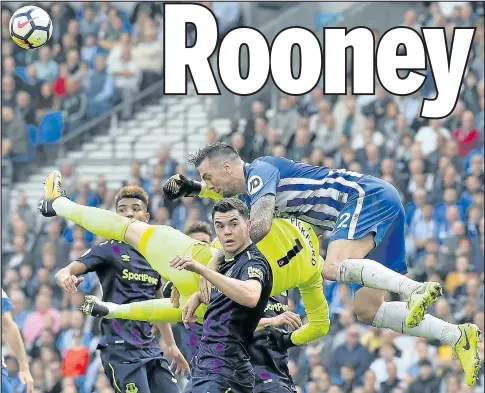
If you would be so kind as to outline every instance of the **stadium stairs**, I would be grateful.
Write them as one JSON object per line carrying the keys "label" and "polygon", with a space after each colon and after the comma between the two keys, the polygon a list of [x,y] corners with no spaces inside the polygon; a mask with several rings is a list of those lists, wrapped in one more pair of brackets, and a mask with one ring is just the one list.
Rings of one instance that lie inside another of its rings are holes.
{"label": "stadium stairs", "polygon": [[211,126],[215,128],[220,136],[230,131],[230,119],[217,119],[210,121],[208,117],[207,98],[200,96],[196,96],[194,91],[189,91],[189,95],[184,97],[170,96],[163,97],[159,103],[148,106],[134,115],[132,119],[116,124],[112,122],[109,132],[105,135],[94,136],[91,140],[78,146],[75,150],[68,151],[64,157],[59,158],[53,166],[42,166],[38,169],[24,181],[13,184],[11,196],[12,209],[15,205],[15,198],[20,191],[25,191],[31,206],[37,206],[38,201],[43,193],[43,182],[47,174],[54,169],[59,169],[63,161],[71,160],[79,177],[86,179],[94,185],[98,175],[104,175],[109,189],[116,189],[120,187],[123,181],[129,179],[129,163],[135,159],[140,160],[143,164],[142,173],[147,173],[146,163],[152,158],[156,156],[158,148],[162,146],[168,146],[172,157],[182,163],[186,162],[186,154],[194,151],[203,146],[206,140],[206,129]]}

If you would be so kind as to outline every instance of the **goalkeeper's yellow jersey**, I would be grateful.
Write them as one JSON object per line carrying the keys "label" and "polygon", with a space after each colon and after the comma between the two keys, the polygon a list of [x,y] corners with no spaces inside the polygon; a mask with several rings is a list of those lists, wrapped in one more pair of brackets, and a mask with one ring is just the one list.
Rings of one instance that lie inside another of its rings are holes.
{"label": "goalkeeper's yellow jersey", "polygon": [[[314,276],[321,277],[321,273],[323,268],[323,259],[320,258],[319,251],[319,244],[318,239],[310,224],[306,223],[295,218],[287,219],[275,218],[272,222],[272,226],[270,232],[257,245],[258,248],[268,261],[270,265],[273,275],[273,285],[272,296],[277,295],[284,291],[302,286],[306,283],[311,282]],[[217,238],[212,244],[213,247],[221,249],[220,243]]]}

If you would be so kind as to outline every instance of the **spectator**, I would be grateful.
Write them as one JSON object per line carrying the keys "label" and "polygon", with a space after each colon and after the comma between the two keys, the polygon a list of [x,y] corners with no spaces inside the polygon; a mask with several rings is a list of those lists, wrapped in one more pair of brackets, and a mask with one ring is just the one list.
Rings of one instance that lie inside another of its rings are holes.
{"label": "spectator", "polygon": [[[60,314],[58,310],[52,307],[50,297],[43,295],[39,295],[36,299],[36,311],[33,312],[26,318],[22,332],[24,338],[28,344],[31,344],[42,332],[46,324],[50,327],[55,334],[60,330]],[[46,317],[52,318],[53,325]]]}
{"label": "spectator", "polygon": [[130,118],[132,114],[133,97],[138,90],[141,79],[141,72],[134,60],[132,60],[130,47],[124,47],[122,51],[121,61],[115,64],[112,64],[108,71],[113,75],[115,87],[120,91],[122,100],[125,106],[124,115],[125,118]]}
{"label": "spectator", "polygon": [[39,49],[39,61],[35,63],[36,71],[36,76],[38,80],[48,82],[52,82],[57,76],[59,71],[59,67],[57,63],[51,57],[51,50],[49,46],[44,46]]}
{"label": "spectator", "polygon": [[162,43],[157,37],[157,36],[154,26],[150,25],[146,25],[142,31],[140,36],[140,40],[133,49],[132,54],[132,58],[142,72],[141,90],[145,89],[160,81],[163,66],[162,61]]}
{"label": "spectator", "polygon": [[84,37],[95,37],[94,35],[98,32],[99,28],[99,24],[95,19],[95,12],[92,6],[88,6],[83,9],[83,16],[79,23],[79,33]]}
{"label": "spectator", "polygon": [[288,157],[296,161],[301,161],[305,158],[309,158],[312,152],[313,146],[311,142],[312,136],[310,132],[307,128],[299,128],[296,132],[294,140],[291,147],[288,150]]}
{"label": "spectator", "polygon": [[68,79],[66,83],[66,94],[61,101],[60,108],[64,117],[64,120],[67,126],[67,131],[70,131],[81,125],[86,113],[88,102],[86,95],[83,91],[79,89],[78,84],[75,80]]}
{"label": "spectator", "polygon": [[461,127],[456,129],[453,133],[453,138],[457,141],[459,148],[459,153],[460,157],[464,157],[473,150],[478,147],[479,136],[478,132],[474,126],[474,116],[473,112],[469,111],[465,111],[462,116]]}
{"label": "spectator", "polygon": [[434,373],[431,362],[427,359],[424,359],[419,362],[419,377],[415,381],[411,383],[408,389],[408,393],[420,393],[433,392],[438,391],[440,382]]}
{"label": "spectator", "polygon": [[271,126],[278,130],[280,137],[280,143],[286,146],[290,144],[292,137],[292,133],[296,130],[298,119],[298,114],[295,108],[291,108],[291,104],[288,97],[282,96],[279,100],[279,108],[271,120]]}
{"label": "spectator", "polygon": [[20,117],[15,113],[13,108],[8,106],[2,106],[2,156],[11,156],[26,155],[28,152],[28,147],[29,145],[25,120]]}
{"label": "spectator", "polygon": [[357,326],[351,326],[347,328],[347,337],[345,343],[335,349],[332,359],[330,360],[329,369],[333,379],[339,377],[340,373],[340,369],[345,362],[352,362],[355,368],[356,377],[361,378],[364,374],[365,370],[369,367],[371,359],[368,350],[359,343],[360,333]]}
{"label": "spectator", "polygon": [[98,55],[95,62],[95,69],[90,71],[88,78],[87,85],[86,94],[92,98],[88,100],[87,111],[88,116],[94,117],[103,113],[110,109],[113,103],[114,93],[114,85],[112,76],[107,71],[105,67],[105,57]]}

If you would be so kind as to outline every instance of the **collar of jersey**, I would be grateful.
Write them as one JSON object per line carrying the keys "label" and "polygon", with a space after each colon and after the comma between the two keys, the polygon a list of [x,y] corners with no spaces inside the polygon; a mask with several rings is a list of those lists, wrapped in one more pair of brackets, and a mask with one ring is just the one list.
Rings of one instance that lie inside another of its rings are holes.
{"label": "collar of jersey", "polygon": [[247,248],[243,250],[239,253],[237,254],[233,257],[229,259],[224,259],[224,262],[232,262],[237,259],[244,253],[248,251],[249,249],[253,244],[252,242]]}

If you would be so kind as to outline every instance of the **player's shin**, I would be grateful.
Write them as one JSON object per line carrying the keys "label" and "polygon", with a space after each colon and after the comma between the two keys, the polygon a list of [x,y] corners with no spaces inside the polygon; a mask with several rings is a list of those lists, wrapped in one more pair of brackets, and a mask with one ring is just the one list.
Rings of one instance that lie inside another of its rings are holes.
{"label": "player's shin", "polygon": [[154,322],[164,322],[175,323],[181,321],[182,313],[181,309],[177,309],[173,307],[169,299],[156,299],[120,305],[112,303],[106,303],[110,311],[107,317],[111,319],[113,318],[130,320]]}
{"label": "player's shin", "polygon": [[60,197],[55,200],[52,206],[58,216],[66,218],[93,233],[108,239],[120,240],[123,241],[125,233],[132,220],[121,216],[112,211],[80,205],[64,197]]}
{"label": "player's shin", "polygon": [[388,268],[376,261],[369,259],[344,259],[339,265],[337,272],[337,278],[338,282],[347,283],[354,283],[362,285],[369,288],[379,289],[404,295],[408,297],[417,289],[424,284],[415,281]]}
{"label": "player's shin", "polygon": [[417,327],[411,328],[406,327],[405,321],[409,311],[408,310],[405,302],[384,302],[379,308],[373,321],[372,326],[379,328],[388,328],[396,332],[402,333],[413,336],[434,340],[438,340],[447,345],[455,345],[459,340],[461,333],[459,327],[428,314],[425,317]]}

